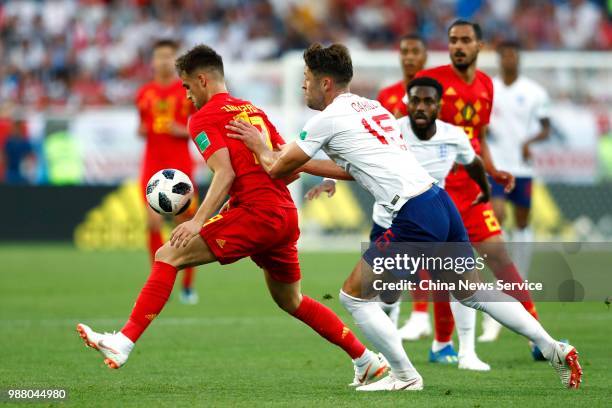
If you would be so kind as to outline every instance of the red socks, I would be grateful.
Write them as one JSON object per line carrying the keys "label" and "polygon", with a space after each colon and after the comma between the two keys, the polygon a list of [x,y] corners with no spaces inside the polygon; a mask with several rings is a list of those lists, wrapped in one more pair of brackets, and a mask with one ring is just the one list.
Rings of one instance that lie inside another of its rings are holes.
{"label": "red socks", "polygon": [[434,329],[435,327],[434,336],[435,340],[439,342],[449,342],[451,341],[454,328],[454,320],[449,301],[442,301],[438,302],[434,302],[433,308],[434,312]]}
{"label": "red socks", "polygon": [[366,348],[356,337],[352,332],[339,318],[333,311],[322,304],[304,295],[298,308],[292,315],[309,326],[323,337],[332,343],[342,348],[352,359],[356,359],[362,356]]}
{"label": "red socks", "polygon": [[183,270],[182,285],[183,289],[188,289],[192,287],[194,274],[194,268],[192,267],[188,267]]}
{"label": "red socks", "polygon": [[[498,270],[494,270],[493,272],[498,280],[503,280],[504,282],[515,283],[521,283],[523,280],[513,262]],[[534,318],[538,319],[538,317],[535,306],[531,298],[529,291],[525,290],[516,290],[512,291],[504,291],[505,293],[521,302],[524,307]]]}
{"label": "red socks", "polygon": [[[158,229],[157,231],[150,230],[148,232],[149,237],[148,241],[150,257],[152,261],[155,259],[155,254],[158,249],[163,245],[163,241],[161,233]],[[194,274],[194,267],[188,267],[183,270],[182,285],[183,288],[191,288],[193,284]]]}
{"label": "red socks", "polygon": [[135,343],[151,322],[161,311],[169,298],[175,282],[177,273],[177,269],[173,266],[159,261],[154,261],[152,268],[151,273],[140,293],[137,299],[129,319],[120,331],[133,342]]}
{"label": "red socks", "polygon": [[155,258],[155,254],[158,249],[163,245],[163,239],[162,241],[161,231],[157,230],[156,231],[152,230],[148,230],[148,237],[149,235],[148,243],[149,247],[150,259],[153,261]]}

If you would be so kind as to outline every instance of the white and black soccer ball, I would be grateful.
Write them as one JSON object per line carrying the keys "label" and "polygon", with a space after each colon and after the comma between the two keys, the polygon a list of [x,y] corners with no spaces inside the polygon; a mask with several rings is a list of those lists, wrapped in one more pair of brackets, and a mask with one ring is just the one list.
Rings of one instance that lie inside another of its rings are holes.
{"label": "white and black soccer ball", "polygon": [[187,175],[179,170],[173,169],[163,169],[152,176],[148,182],[146,189],[146,198],[151,208],[158,213],[165,215],[177,215],[182,213],[189,207],[194,191],[193,184]]}

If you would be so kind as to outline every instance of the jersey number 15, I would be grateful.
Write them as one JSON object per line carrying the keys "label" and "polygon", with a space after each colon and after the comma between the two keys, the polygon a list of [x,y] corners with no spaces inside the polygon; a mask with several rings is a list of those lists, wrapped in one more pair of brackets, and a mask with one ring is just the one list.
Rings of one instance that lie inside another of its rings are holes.
{"label": "jersey number 15", "polygon": [[[390,140],[394,144],[398,145],[403,150],[407,150],[406,145],[397,140],[395,136],[398,132],[393,126],[385,125],[384,126],[383,121],[390,120],[396,120],[390,114],[386,113],[385,114],[375,115],[370,118],[376,125],[376,127],[369,121],[364,117],[362,120],[362,124],[366,130],[383,144],[388,145]],[[381,129],[382,133],[375,128]],[[399,138],[402,139],[401,134],[399,134]]]}

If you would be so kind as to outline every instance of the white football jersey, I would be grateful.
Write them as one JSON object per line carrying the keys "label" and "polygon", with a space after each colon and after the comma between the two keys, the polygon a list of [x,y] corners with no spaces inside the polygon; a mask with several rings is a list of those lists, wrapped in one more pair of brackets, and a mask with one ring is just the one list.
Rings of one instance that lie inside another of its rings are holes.
{"label": "white football jersey", "polygon": [[[433,137],[428,140],[421,140],[413,133],[408,116],[404,116],[398,120],[402,136],[408,145],[410,150],[420,165],[433,177],[437,180],[439,186],[444,187],[445,178],[455,163],[466,165],[472,163],[476,155],[466,134],[463,129],[436,119],[436,132]],[[392,220],[380,205],[374,204],[372,219],[375,223],[385,228],[389,228]]]}
{"label": "white football jersey", "polygon": [[488,144],[496,167],[509,172],[518,177],[533,177],[532,164],[524,161],[522,154],[522,145],[541,130],[540,120],[549,117],[549,98],[545,90],[537,83],[527,78],[521,76],[508,87],[499,76],[493,79],[495,99],[487,137]]}
{"label": "white football jersey", "polygon": [[308,156],[313,157],[319,150],[323,150],[334,162],[346,171],[364,188],[372,194],[378,204],[393,218],[406,201],[426,190],[435,180],[422,168],[409,150],[402,136],[397,122],[391,113],[381,106],[379,102],[348,93],[338,96],[321,112],[309,120],[304,127],[297,144]]}

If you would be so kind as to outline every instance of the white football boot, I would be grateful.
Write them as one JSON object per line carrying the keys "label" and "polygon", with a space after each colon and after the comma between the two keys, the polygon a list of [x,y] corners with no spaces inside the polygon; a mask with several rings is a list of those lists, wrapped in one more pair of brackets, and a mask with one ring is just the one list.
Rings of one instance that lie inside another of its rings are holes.
{"label": "white football boot", "polygon": [[353,381],[349,386],[356,387],[368,384],[373,380],[381,377],[388,370],[389,366],[387,361],[381,353],[377,354],[369,350],[365,350],[368,356],[367,362],[361,365],[354,364],[355,375]]}
{"label": "white football boot", "polygon": [[490,365],[480,360],[478,356],[474,353],[468,353],[470,354],[463,355],[459,354],[458,359],[458,368],[467,370],[476,371],[490,371],[491,369]]}
{"label": "white football boot", "polygon": [[483,318],[482,322],[483,334],[477,338],[478,342],[492,342],[497,340],[499,336],[502,329],[502,325],[486,313],[483,313]]}
{"label": "white football boot", "polygon": [[104,358],[104,363],[110,368],[117,369],[125,364],[131,351],[134,347],[134,343],[121,333],[106,333],[102,334],[94,331],[88,326],[81,323],[77,325],[77,331],[87,346],[99,351]]}
{"label": "white football boot", "polygon": [[376,382],[356,388],[357,391],[419,391],[423,389],[423,379],[418,373],[416,377],[406,380],[397,379],[391,372],[388,376]]}
{"label": "white football boot", "polygon": [[432,327],[429,318],[429,314],[426,312],[415,312],[413,311],[406,323],[398,330],[403,341],[415,341],[421,338],[432,336]]}
{"label": "white football boot", "polygon": [[564,387],[572,389],[578,389],[582,381],[583,372],[578,360],[578,353],[574,347],[568,344],[560,342],[556,342],[551,355],[550,362],[551,366],[556,370]]}

